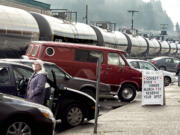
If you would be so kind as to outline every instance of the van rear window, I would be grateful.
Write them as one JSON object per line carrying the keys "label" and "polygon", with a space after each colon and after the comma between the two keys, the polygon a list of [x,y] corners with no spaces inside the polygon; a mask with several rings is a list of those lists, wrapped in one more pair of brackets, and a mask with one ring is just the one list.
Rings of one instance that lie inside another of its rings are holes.
{"label": "van rear window", "polygon": [[103,52],[97,51],[84,50],[76,49],[75,52],[75,60],[78,61],[85,62],[89,62],[96,63],[97,61],[97,57],[98,57],[103,54],[101,53]]}
{"label": "van rear window", "polygon": [[35,56],[37,54],[38,48],[40,46],[35,46],[33,49],[32,56]]}
{"label": "van rear window", "polygon": [[27,56],[29,56],[32,49],[32,45],[31,44],[28,48],[27,52]]}

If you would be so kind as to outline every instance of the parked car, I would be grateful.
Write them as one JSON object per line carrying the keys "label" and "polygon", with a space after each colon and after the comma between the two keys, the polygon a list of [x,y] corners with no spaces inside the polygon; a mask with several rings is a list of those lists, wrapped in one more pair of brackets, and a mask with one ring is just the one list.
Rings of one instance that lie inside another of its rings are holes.
{"label": "parked car", "polygon": [[[158,71],[159,69],[153,65],[153,64],[149,62],[144,60],[134,59],[127,59],[127,60],[131,66],[135,68],[141,70],[139,71],[145,70],[149,70]],[[167,72],[169,71],[159,70],[163,72],[164,78],[164,85],[167,86],[171,83],[172,83],[176,81],[175,74],[176,73]]]}
{"label": "parked car", "polygon": [[180,61],[177,59],[173,57],[163,56],[159,57],[157,57],[150,60],[151,64],[152,63],[161,70],[169,71],[172,72],[176,72],[176,67],[177,65]]}
{"label": "parked car", "polygon": [[135,69],[130,67],[126,60],[124,56],[125,52],[121,50],[104,47],[83,44],[66,43],[60,42],[56,42],[41,41],[35,42],[30,43],[25,56],[29,57],[29,59],[40,59],[46,61],[53,62],[73,76],[85,78],[92,80],[96,80],[97,76],[97,58],[102,57],[101,71],[100,80],[103,83],[109,84],[111,86],[111,90],[114,95],[117,94],[120,100],[129,102],[133,100],[136,96],[136,91],[141,90],[142,82],[142,73]]}
{"label": "parked car", "polygon": [[[74,89],[79,90],[88,94],[95,98],[96,92],[96,81],[91,80],[78,77],[73,77],[66,72],[61,68],[59,67],[55,64],[51,62],[48,62],[42,61],[43,66],[46,72],[49,79],[53,80],[53,77],[51,71],[52,69],[56,74],[56,78],[58,86],[59,85],[64,85],[62,86]],[[102,83],[100,83],[99,86],[100,97],[102,97],[110,95],[111,90],[110,85]],[[35,60],[21,59],[0,59],[10,62],[15,62],[24,64],[32,67],[33,64]]]}
{"label": "parked car", "polygon": [[[90,120],[94,118],[95,109],[95,105],[96,101],[90,96],[82,92],[70,88],[60,87],[56,84],[56,78],[54,74],[53,77],[53,81],[48,78],[47,78],[49,86],[46,90],[46,92],[47,96],[45,101],[45,105],[50,107],[54,115],[57,120],[61,119],[63,125],[65,125],[71,127],[76,126],[80,124],[84,121],[84,119]],[[23,97],[25,97],[24,96],[26,92],[26,86],[27,78],[29,78],[33,72],[32,68],[18,63],[9,62],[5,61],[0,61],[0,92],[18,96]]]}
{"label": "parked car", "polygon": [[26,101],[26,100],[14,96],[1,93],[0,94],[0,135],[48,135],[54,135],[54,130],[56,122],[54,117],[53,114],[50,109],[42,105]]}

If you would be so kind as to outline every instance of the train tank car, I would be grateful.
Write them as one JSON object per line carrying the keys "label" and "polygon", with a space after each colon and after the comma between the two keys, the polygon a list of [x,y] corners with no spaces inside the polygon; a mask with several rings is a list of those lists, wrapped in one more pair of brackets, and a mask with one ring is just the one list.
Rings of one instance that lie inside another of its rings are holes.
{"label": "train tank car", "polygon": [[170,51],[170,46],[167,41],[162,41],[160,42],[161,46],[161,54],[160,55],[164,56],[165,55],[169,55]]}
{"label": "train tank car", "polygon": [[149,39],[151,40],[147,39],[146,39],[148,42],[149,46],[149,50],[147,55],[150,57],[157,56],[160,54],[161,50],[161,45],[159,41],[155,39]]}
{"label": "train tank car", "polygon": [[144,55],[144,58],[151,58],[155,56],[166,55],[180,56],[180,44],[178,43],[173,44],[166,41],[159,41],[155,39],[148,39],[141,36],[135,36],[117,31],[112,31],[100,28],[101,27],[87,25],[82,23],[68,21],[49,16],[36,13],[29,13],[23,10],[15,8],[4,6],[0,6],[0,10],[1,14],[0,19],[1,19],[0,24],[0,57],[18,57],[23,54],[23,50],[30,41],[35,40],[58,41],[67,42],[87,44],[94,45],[109,47],[118,49],[126,51],[129,55],[129,57],[135,57],[140,58]]}
{"label": "train tank car", "polygon": [[176,55],[175,53],[176,57],[180,58],[180,43],[179,42],[175,43],[177,44],[177,52]]}
{"label": "train tank car", "polygon": [[148,49],[148,45],[146,39],[141,36],[137,36],[129,35],[128,33],[128,36],[131,42],[130,42],[129,46],[131,46],[129,53],[130,53],[130,57],[134,57],[143,56],[147,57],[146,56]]}
{"label": "train tank car", "polygon": [[34,17],[38,23],[40,31],[40,40],[53,41],[71,42],[75,43],[79,43],[96,44],[97,39],[94,31],[89,25],[81,23],[72,22],[49,16],[40,14],[38,13],[31,13]]}
{"label": "train tank car", "polygon": [[0,56],[1,58],[6,57],[19,57],[25,52],[23,52],[27,44],[32,40],[38,40],[39,36],[39,29],[35,19],[34,19],[32,15],[25,11],[20,9],[0,5],[0,14],[1,12],[0,19]]}
{"label": "train tank car", "polygon": [[170,55],[173,55],[177,53],[177,48],[178,50],[177,45],[178,44],[171,42],[173,43],[169,43],[171,49],[170,50]]}
{"label": "train tank car", "polygon": [[96,33],[97,37],[97,45],[99,46],[103,46],[113,48],[119,49],[125,51],[129,50],[128,49],[128,41],[125,35],[122,33],[118,31],[110,31],[106,29],[105,29],[95,26],[92,25],[91,27],[93,28]]}

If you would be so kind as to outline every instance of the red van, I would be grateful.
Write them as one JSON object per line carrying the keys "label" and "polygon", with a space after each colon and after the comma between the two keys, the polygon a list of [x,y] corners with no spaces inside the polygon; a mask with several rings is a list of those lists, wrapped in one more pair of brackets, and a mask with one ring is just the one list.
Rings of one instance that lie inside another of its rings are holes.
{"label": "red van", "polygon": [[39,59],[55,63],[66,71],[73,76],[85,78],[93,80],[96,80],[96,78],[97,56],[102,55],[103,57],[103,61],[101,67],[101,82],[106,83],[111,85],[112,94],[118,94],[119,99],[123,101],[131,101],[135,98],[136,94],[136,90],[141,90],[142,76],[141,72],[129,66],[124,56],[125,52],[120,50],[103,47],[70,43],[56,42],[40,41],[36,41],[30,43],[26,52],[26,56],[27,56],[31,59]]}

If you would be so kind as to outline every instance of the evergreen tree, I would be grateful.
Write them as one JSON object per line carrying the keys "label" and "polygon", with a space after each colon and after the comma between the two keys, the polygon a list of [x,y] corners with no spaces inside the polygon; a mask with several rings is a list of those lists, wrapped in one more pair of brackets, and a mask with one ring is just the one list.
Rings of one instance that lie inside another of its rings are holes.
{"label": "evergreen tree", "polygon": [[176,32],[180,32],[180,27],[178,21],[176,24]]}

